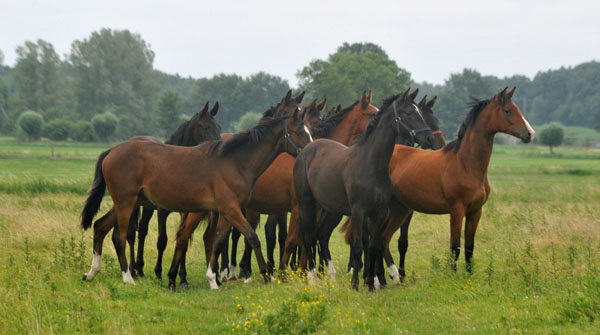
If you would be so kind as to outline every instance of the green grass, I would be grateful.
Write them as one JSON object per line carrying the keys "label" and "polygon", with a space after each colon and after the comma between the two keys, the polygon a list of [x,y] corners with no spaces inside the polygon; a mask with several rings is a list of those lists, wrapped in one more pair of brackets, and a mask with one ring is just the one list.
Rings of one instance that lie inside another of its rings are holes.
{"label": "green grass", "polygon": [[[361,284],[360,293],[350,289],[350,276],[345,272],[348,250],[337,230],[332,237],[331,246],[337,273],[335,284],[323,278],[310,286],[300,276],[288,274],[288,281],[264,285],[255,272],[252,283],[228,282],[217,292],[210,291],[204,275],[206,268],[200,231],[191,244],[188,259],[189,289],[174,293],[167,290],[165,280],[160,282],[152,278],[156,251],[156,222],[154,217],[146,244],[146,278],[138,279],[135,286],[124,286],[110,237],[105,241],[102,270],[92,282],[81,282],[81,275],[88,271],[91,259],[92,232],[81,232],[78,219],[92,176],[96,157],[105,147],[65,145],[64,157],[50,158],[43,148],[9,142],[10,155],[0,154],[0,333],[100,333],[307,334],[589,334],[598,333],[600,313],[600,151],[558,147],[555,155],[549,155],[546,148],[529,146],[496,146],[489,171],[492,194],[484,209],[476,240],[474,273],[470,276],[464,271],[464,257],[460,259],[458,273],[452,273],[447,266],[449,243],[449,217],[416,214],[411,226],[407,268],[409,275],[405,283],[370,294]],[[163,267],[165,273],[172,257],[177,216],[171,215],[168,228],[169,242]],[[110,197],[105,197],[101,212],[110,208]],[[264,236],[261,224],[258,236]],[[397,252],[394,246],[392,251],[397,260]]]}

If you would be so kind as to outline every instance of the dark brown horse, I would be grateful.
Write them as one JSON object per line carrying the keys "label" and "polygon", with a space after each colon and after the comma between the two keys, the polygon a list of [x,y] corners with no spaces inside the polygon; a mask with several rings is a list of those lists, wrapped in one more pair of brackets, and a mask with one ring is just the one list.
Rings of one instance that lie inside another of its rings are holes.
{"label": "dark brown horse", "polygon": [[[292,180],[292,169],[294,162],[294,158],[286,153],[277,157],[273,163],[260,177],[254,186],[250,200],[244,207],[258,213],[277,214],[291,211],[292,221],[295,221],[298,211]],[[370,118],[377,112],[377,108],[371,104],[371,93],[364,93],[361,98],[349,107],[335,113],[328,117],[311,130],[315,136],[326,137],[345,143],[352,143],[364,130]],[[189,237],[204,217],[204,213],[190,213],[181,224],[180,230],[185,232],[185,236]],[[211,258],[211,248],[215,234],[211,228],[204,233],[204,241],[207,260]],[[295,234],[291,229],[289,234]],[[231,273],[236,270],[232,269]]]}
{"label": "dark brown horse", "polygon": [[[220,211],[217,233],[219,238],[234,225],[249,239],[255,249],[261,271],[268,280],[266,265],[261,253],[259,240],[242,215],[240,208],[247,201],[256,180],[280,152],[288,150],[294,156],[298,151],[292,147],[301,148],[312,140],[306,125],[297,108],[292,116],[279,118],[264,117],[258,125],[251,129],[237,134],[228,141],[209,141],[194,147],[178,147],[145,140],[131,139],[101,154],[97,163],[95,179],[82,214],[82,226],[87,229],[99,207],[106,186],[111,195],[120,235],[120,243],[117,249],[124,282],[133,284],[124,250],[127,231],[132,211],[148,201],[160,208],[181,212]],[[99,249],[95,242],[93,268],[83,278],[91,280],[99,268],[101,247],[101,240]],[[212,288],[214,282],[213,259],[206,273]],[[169,271],[170,285],[173,289],[178,265]],[[180,257],[187,244],[180,244],[179,239],[175,255]]]}
{"label": "dark brown horse", "polygon": [[[315,263],[311,253],[317,241],[317,204],[325,212],[334,215],[350,215],[354,218],[352,247],[355,252],[353,256],[353,264],[356,270],[352,279],[352,286],[358,290],[358,273],[362,266],[361,258],[364,244],[368,244],[366,255],[367,284],[370,290],[374,289],[374,270],[382,260],[381,253],[381,233],[392,191],[389,170],[389,163],[397,136],[407,137],[412,135],[411,129],[423,129],[427,128],[421,113],[407,92],[387,99],[377,116],[370,121],[366,130],[352,146],[348,147],[335,141],[320,139],[309,144],[298,156],[294,165],[294,185],[299,208],[299,231],[308,262],[309,277],[314,275]],[[428,130],[415,135],[417,139],[425,147],[430,146],[433,140],[432,132]],[[363,234],[363,224],[368,219],[372,219],[368,234]],[[378,273],[380,280],[383,275]]]}
{"label": "dark brown horse", "polygon": [[[234,135],[230,133],[222,134],[213,139],[214,134],[210,133],[212,137],[203,139],[203,128],[199,128],[195,131],[191,124],[182,124],[177,130],[165,143],[168,144],[184,146],[193,146],[198,144],[207,139],[216,140],[220,138],[224,140],[231,138]],[[159,280],[162,276],[162,262],[164,251],[166,248],[168,240],[166,226],[168,216],[172,212],[162,209],[158,209],[158,238],[157,243],[158,255],[154,271]],[[145,238],[147,234],[149,222],[153,214],[155,206],[145,206],[139,224],[139,237],[137,260],[135,263],[135,269],[139,274],[143,276],[143,271],[144,261],[143,254]],[[292,97],[292,90],[289,90],[279,103],[265,112],[266,116],[276,117],[291,114],[298,108],[304,96],[304,91],[296,97]],[[185,261],[180,268],[180,275],[181,285],[187,285]],[[135,238],[135,232],[128,234],[128,240],[131,244]],[[133,222],[137,221],[137,216],[130,221]],[[113,239],[117,238],[117,234],[113,234]],[[138,215],[138,211],[134,211],[134,215]],[[134,259],[132,251],[131,259]],[[132,274],[136,273],[132,270]]]}
{"label": "dark brown horse", "polygon": [[457,139],[446,145],[443,150],[427,151],[396,145],[390,164],[390,171],[394,192],[394,200],[390,208],[390,215],[387,221],[384,244],[389,254],[389,243],[392,235],[398,229],[413,210],[429,214],[450,214],[450,234],[451,248],[454,258],[452,268],[456,271],[456,262],[460,253],[460,237],[463,221],[465,217],[465,258],[467,271],[471,272],[471,259],[473,254],[475,233],[482,213],[482,207],[488,199],[491,190],[487,178],[487,170],[492,152],[494,135],[499,132],[507,133],[520,139],[524,144],[533,140],[535,133],[512,100],[515,88],[508,92],[506,88],[492,98],[485,100],[474,100],[471,104],[471,109],[460,128]]}
{"label": "dark brown horse", "polygon": [[[400,237],[398,242],[399,244],[399,249],[404,251],[400,253],[400,273],[394,263],[393,258],[389,252],[389,248],[384,251],[384,258],[388,267],[388,272],[394,283],[398,283],[405,276],[404,267],[405,258],[408,242],[408,230],[412,217],[412,212],[402,225]],[[424,96],[418,105],[428,126],[430,127],[434,136],[434,142],[431,149],[437,150],[443,147],[446,142],[440,129],[438,120],[433,112],[433,108],[437,100],[437,96],[428,102],[427,100],[427,96]],[[348,229],[350,217],[340,230],[345,231],[345,240],[347,244],[350,244],[351,238],[351,231]],[[353,272],[350,255],[348,266],[348,272]],[[413,146],[413,144],[408,141],[400,144]],[[386,235],[386,241],[388,238]]]}

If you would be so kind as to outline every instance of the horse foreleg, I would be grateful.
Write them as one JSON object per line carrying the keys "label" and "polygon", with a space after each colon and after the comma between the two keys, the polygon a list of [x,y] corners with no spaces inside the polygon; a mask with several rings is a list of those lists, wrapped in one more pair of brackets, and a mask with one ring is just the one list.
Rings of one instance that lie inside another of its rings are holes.
{"label": "horse foreleg", "polygon": [[400,235],[398,241],[398,249],[400,257],[399,263],[400,267],[399,272],[401,281],[404,281],[405,277],[406,277],[405,264],[406,255],[408,247],[408,232],[412,218],[413,212],[411,211],[409,216],[405,220],[401,227],[400,231]]}
{"label": "horse foreleg", "polygon": [[138,250],[137,259],[135,263],[135,267],[137,272],[139,276],[143,277],[144,275],[143,269],[144,265],[144,251],[145,239],[148,232],[149,222],[151,219],[154,212],[154,207],[147,206],[143,208],[142,217],[139,223],[138,230]]}
{"label": "horse foreleg", "polygon": [[358,291],[359,283],[359,277],[358,277],[363,265],[362,261],[363,245],[363,224],[365,223],[365,219],[366,215],[365,211],[358,207],[359,206],[354,206],[351,212],[352,220],[352,238],[351,242],[352,258],[352,264],[353,270],[352,279],[351,283],[353,288]]}
{"label": "horse foreleg", "polygon": [[127,260],[125,252],[125,245],[127,241],[128,230],[133,211],[137,209],[135,207],[136,197],[129,197],[121,201],[115,208],[116,209],[118,233],[119,237],[117,246],[116,244],[117,253],[122,273],[123,282],[134,285],[136,284],[132,277],[127,264]]}
{"label": "horse foreleg", "polygon": [[274,250],[277,240],[276,232],[278,223],[278,215],[269,215],[267,220],[265,224],[265,236],[267,248],[267,265],[270,269],[274,269],[275,264],[274,263]]}
{"label": "horse foreleg", "polygon": [[115,212],[113,207],[102,217],[94,222],[94,230],[93,255],[92,264],[89,272],[85,273],[81,279],[91,281],[100,270],[101,266],[101,260],[103,241],[108,232],[115,227],[116,223],[116,217]]}
{"label": "horse foreleg", "polygon": [[451,248],[452,258],[450,266],[453,271],[456,271],[456,263],[459,257],[460,253],[460,243],[462,226],[462,222],[465,215],[465,209],[461,206],[455,206],[451,211],[450,226]]}
{"label": "horse foreleg", "polygon": [[279,252],[279,259],[280,261],[283,256],[284,250],[287,237],[287,213],[283,213],[285,214],[281,214],[277,215],[278,236]]}
{"label": "horse foreleg", "polygon": [[167,243],[168,239],[166,227],[168,217],[170,213],[168,210],[158,209],[158,233],[157,246],[158,252],[157,261],[154,270],[156,276],[160,281],[162,278],[162,260],[164,252],[166,248]]}
{"label": "horse foreleg", "polygon": [[241,234],[234,226],[231,231],[231,244],[232,244],[230,261],[229,268],[230,276],[229,280],[232,280],[237,279],[236,266],[237,268],[237,254],[238,244]]}
{"label": "horse foreleg", "polygon": [[332,261],[331,252],[330,253],[329,243],[331,236],[335,228],[339,223],[343,215],[329,213],[323,210],[322,209],[321,215],[318,226],[318,237],[319,243],[321,247],[321,251],[322,257],[327,267],[327,273],[331,280],[335,280],[336,271]]}
{"label": "horse foreleg", "polygon": [[472,271],[472,264],[471,260],[474,249],[474,242],[475,234],[481,217],[482,211],[481,207],[478,210],[467,214],[465,224],[465,253],[466,269],[470,274]]}
{"label": "horse foreleg", "polygon": [[134,209],[131,215],[127,235],[127,240],[130,250],[130,260],[129,269],[131,274],[133,278],[137,277],[135,266],[135,242],[139,216],[140,211],[138,206],[138,208]]}
{"label": "horse foreleg", "polygon": [[[293,253],[295,256],[291,263],[296,264],[296,257],[300,256],[296,254],[296,248],[298,245],[298,223],[297,221],[299,209],[296,203],[292,208],[292,209],[288,231],[285,242],[285,246],[280,260],[279,269],[283,272],[287,267],[291,257]],[[293,271],[295,269],[292,267]]]}

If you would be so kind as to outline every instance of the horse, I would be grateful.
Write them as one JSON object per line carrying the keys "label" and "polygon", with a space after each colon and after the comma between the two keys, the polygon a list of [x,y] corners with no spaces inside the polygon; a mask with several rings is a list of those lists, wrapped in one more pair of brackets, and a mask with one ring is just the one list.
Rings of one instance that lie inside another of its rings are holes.
{"label": "horse", "polygon": [[[204,141],[211,140],[216,140],[219,138],[220,126],[216,130],[211,127],[212,123],[208,116],[207,112],[209,106],[207,102],[203,109],[194,115],[191,119],[180,124],[164,143],[166,144],[184,146],[194,146]],[[139,211],[134,211],[131,218],[127,240],[130,247],[130,260],[131,258],[130,271],[134,279],[138,275],[142,277],[144,276],[143,268],[144,264],[143,254],[145,241],[148,231],[148,224],[154,212],[157,208],[151,205],[143,207],[141,220],[138,225]],[[166,236],[160,234],[162,232],[166,233],[166,226],[159,225],[159,244],[166,243]],[[158,222],[166,224],[166,218],[170,212],[159,208],[159,217],[164,215],[164,220]],[[215,117],[219,108],[218,101],[208,113]],[[138,232],[138,245],[137,260],[134,251],[136,229]],[[118,244],[118,228],[113,231],[113,242]],[[162,257],[162,252],[159,252],[159,257]]]}
{"label": "horse", "polygon": [[[258,213],[273,214],[278,214],[291,211],[292,221],[295,221],[298,211],[296,199],[292,183],[292,169],[295,158],[286,154],[280,154],[267,170],[260,177],[254,186],[250,200],[244,207]],[[364,130],[369,120],[379,110],[371,104],[371,93],[364,92],[360,99],[348,107],[330,115],[311,130],[316,137],[326,137],[346,143],[352,143]],[[182,221],[179,229],[186,232],[186,237],[181,237],[184,239],[189,237],[204,217],[204,213],[191,213]],[[214,236],[213,228],[209,228],[204,235],[205,252],[207,260],[216,256],[211,255]],[[229,273],[235,273],[235,267],[229,268]],[[245,282],[249,282],[251,278],[246,278]],[[290,235],[294,233],[290,227]]]}
{"label": "horse", "polygon": [[[411,128],[427,128],[421,113],[407,91],[385,100],[383,106],[377,114],[369,123],[364,133],[349,147],[329,139],[318,139],[309,144],[298,156],[294,164],[293,173],[294,186],[299,208],[299,231],[308,262],[308,273],[310,278],[314,278],[315,266],[311,248],[316,245],[316,218],[317,204],[327,213],[335,215],[351,214],[354,219],[354,237],[352,246],[355,251],[353,257],[355,270],[352,280],[352,287],[358,291],[358,272],[362,266],[363,221],[369,217],[372,221],[368,234],[363,235],[368,241],[366,268],[368,275],[367,283],[370,291],[374,289],[374,271],[381,256],[380,240],[382,227],[392,193],[392,187],[389,172],[389,163],[397,136],[412,136]],[[425,146],[430,146],[434,138],[430,129],[414,135]]]}
{"label": "horse", "polygon": [[[428,102],[426,94],[419,103],[418,106],[422,112],[424,118],[427,124],[431,129],[434,136],[434,141],[431,149],[437,150],[443,147],[446,143],[445,139],[439,127],[439,123],[437,118],[432,111],[437,101],[437,96],[436,96]],[[388,272],[393,281],[394,284],[396,284],[405,277],[404,267],[405,259],[405,253],[408,247],[402,248],[405,252],[400,254],[400,273],[395,265],[393,258],[389,252],[389,248],[384,249],[384,258],[388,267]],[[400,238],[398,243],[407,246],[408,244],[408,230],[412,217],[412,211],[402,225]],[[345,233],[345,242],[350,245],[351,237],[351,230],[348,229],[351,218],[348,218],[340,230]],[[350,255],[348,265],[348,272],[352,273],[351,254]],[[415,145],[409,141],[402,143],[396,143],[411,146]],[[385,236],[386,240],[391,237]]]}
{"label": "horse", "polygon": [[[524,144],[534,140],[535,132],[524,117],[519,108],[512,100],[516,87],[509,91],[505,88],[497,94],[486,100],[475,99],[469,104],[470,110],[461,125],[456,139],[437,151],[425,151],[403,146],[396,145],[390,164],[390,173],[393,187],[394,199],[390,207],[390,214],[386,222],[384,247],[389,251],[389,243],[393,234],[413,211],[429,214],[450,214],[450,241],[453,258],[451,269],[456,272],[456,263],[460,254],[460,244],[462,225],[465,218],[465,259],[467,272],[472,272],[472,260],[475,234],[482,214],[482,208],[488,199],[491,190],[487,177],[487,171],[493,148],[493,140],[496,133],[500,132],[508,134],[520,139]],[[399,251],[401,255],[406,253],[407,243],[401,243],[399,239]]]}
{"label": "horse", "polygon": [[[248,199],[256,180],[280,152],[287,151],[296,156],[298,150],[313,140],[298,107],[292,115],[276,118],[264,116],[256,127],[235,135],[228,141],[208,141],[193,147],[173,146],[135,138],[120,144],[102,153],[97,161],[94,181],[82,213],[82,228],[87,229],[99,208],[105,189],[110,191],[117,223],[111,221],[110,226],[118,225],[120,236],[117,252],[124,282],[135,284],[128,267],[124,247],[131,212],[141,205],[149,202],[160,208],[179,212],[220,211],[217,233],[218,238],[232,225],[239,229],[249,239],[256,251],[256,255],[264,280],[268,280],[266,264],[260,250],[260,241],[243,216],[240,209]],[[91,280],[99,270],[101,257],[95,245],[91,271],[84,275],[84,280]],[[214,285],[213,265],[216,260],[212,259],[206,272],[212,289]],[[175,279],[178,265],[169,270],[170,287],[175,290]],[[178,238],[176,257],[187,245],[181,244]],[[103,220],[106,216],[95,222]]]}
{"label": "horse", "polygon": [[[166,248],[168,240],[166,226],[168,216],[172,212],[162,209],[158,209],[158,236],[157,243],[158,255],[154,271],[157,279],[162,280],[162,262],[164,251]],[[144,263],[143,254],[145,239],[148,229],[148,225],[155,208],[154,206],[146,206],[142,213],[142,217],[139,223],[138,250],[137,260],[135,263],[135,269],[142,277]],[[289,90],[277,105],[270,107],[265,113],[265,115],[272,116],[281,116],[290,114],[298,108],[304,96],[304,92],[300,94],[296,97],[292,97],[292,90]],[[193,146],[202,142],[202,132],[191,133],[192,128],[183,123],[165,143],[168,144],[186,146]],[[180,268],[180,285],[187,286],[185,262]],[[234,135],[230,133],[226,133],[214,138],[214,133],[210,140],[216,140],[221,139],[225,141]],[[130,235],[128,235],[128,240],[130,239]],[[136,215],[136,210],[133,215]],[[132,260],[134,259],[132,254]]]}

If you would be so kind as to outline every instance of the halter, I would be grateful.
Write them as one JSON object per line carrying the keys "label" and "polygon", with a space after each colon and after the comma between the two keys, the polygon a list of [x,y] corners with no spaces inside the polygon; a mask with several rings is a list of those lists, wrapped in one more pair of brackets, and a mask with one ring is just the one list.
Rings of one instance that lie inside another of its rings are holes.
{"label": "halter", "polygon": [[300,153],[302,149],[303,148],[295,144],[290,135],[288,131],[287,123],[287,119],[284,119],[284,126],[285,132],[284,136],[285,142],[285,150],[287,153],[288,149],[288,143],[290,143],[296,151],[298,153]]}
{"label": "halter", "polygon": [[[394,100],[392,105],[395,117],[397,132],[399,136],[400,134],[400,126],[401,126],[409,133],[410,137],[408,143],[409,146],[414,146],[415,142],[415,136],[420,133],[423,132],[427,131],[431,131],[432,130],[428,127],[423,128],[416,130],[409,128],[401,119],[397,111],[396,102],[396,100]],[[423,117],[421,116],[422,120],[424,121]]]}

